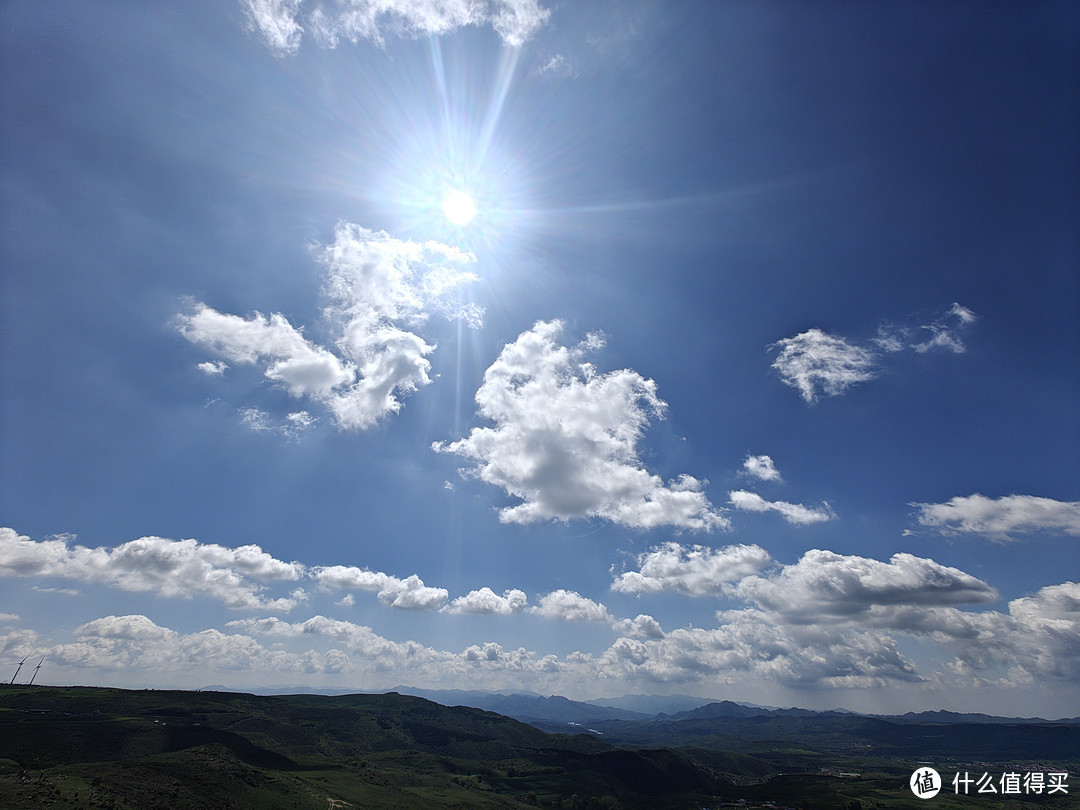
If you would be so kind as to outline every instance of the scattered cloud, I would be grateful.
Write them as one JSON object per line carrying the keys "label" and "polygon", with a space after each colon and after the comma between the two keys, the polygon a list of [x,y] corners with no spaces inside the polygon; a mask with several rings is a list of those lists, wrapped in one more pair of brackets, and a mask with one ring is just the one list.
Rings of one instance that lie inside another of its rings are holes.
{"label": "scattered cloud", "polygon": [[0,528],[0,576],[37,577],[55,577],[108,585],[126,591],[153,592],[166,597],[210,596],[234,609],[288,611],[307,599],[302,591],[295,591],[285,598],[266,598],[264,582],[296,581],[304,574],[301,564],[281,562],[254,545],[229,548],[214,544],[203,544],[191,539],[177,541],[153,536],[140,538],[112,548],[90,548],[70,543],[68,538],[35,541],[8,528]]}
{"label": "scattered cloud", "polygon": [[510,615],[522,612],[527,606],[528,600],[527,596],[523,591],[516,589],[505,590],[502,597],[486,586],[456,598],[442,608],[440,612],[459,614],[481,614]]}
{"label": "scattered cloud", "polygon": [[823,509],[813,509],[800,504],[794,504],[783,501],[767,501],[758,494],[742,490],[729,492],[730,503],[737,509],[745,511],[760,512],[775,511],[782,515],[787,522],[797,525],[805,525],[828,521],[836,517],[826,503]]}
{"label": "scattered cloud", "polygon": [[797,389],[807,403],[813,403],[820,395],[835,396],[842,393],[855,384],[876,378],[878,371],[877,361],[873,352],[816,329],[811,329],[798,335],[778,341],[769,347],[780,351],[772,366],[779,374],[784,383]]}
{"label": "scattered cloud", "polygon": [[582,596],[576,592],[563,589],[559,589],[540,598],[539,606],[531,607],[530,612],[545,618],[575,621],[612,622],[613,618],[604,605]]}
{"label": "scattered cloud", "polygon": [[701,545],[683,546],[675,542],[667,542],[638,555],[637,562],[640,570],[621,573],[613,582],[612,589],[619,592],[638,593],[673,591],[693,596],[720,595],[733,583],[755,574],[771,562],[770,555],[758,545],[731,545],[717,549]]}
{"label": "scattered cloud", "polygon": [[[386,34],[409,37],[449,34],[462,27],[473,25],[490,25],[509,46],[519,47],[543,25],[550,13],[534,0],[482,0],[478,2],[446,2],[442,0],[342,0],[328,5],[321,3],[307,4],[310,11],[305,17],[307,28],[324,47],[336,47],[343,38],[355,43],[364,39],[382,45]],[[306,27],[301,22],[302,0],[242,0],[249,27],[258,34],[268,48],[278,56],[294,53],[299,49]]]}
{"label": "scattered cloud", "polygon": [[259,34],[268,48],[279,55],[295,52],[299,47],[304,30],[297,20],[298,13],[303,0],[241,0],[250,27]]}
{"label": "scattered cloud", "polygon": [[744,462],[742,473],[763,481],[773,481],[780,482],[782,478],[771,457],[767,455],[760,455],[756,456],[748,455]]}
{"label": "scattered cloud", "polygon": [[[307,567],[274,559],[256,546],[234,548],[149,537],[109,549],[80,547],[67,537],[37,542],[0,528],[0,576],[62,577],[169,596],[205,596],[233,608],[286,610],[308,599],[298,587],[285,600],[268,598],[261,583],[312,579],[324,590],[373,590],[387,607],[448,613],[529,614],[541,619],[608,624],[617,636],[607,649],[556,656],[484,641],[455,652],[379,636],[369,627],[318,615],[301,622],[249,617],[226,623],[227,632],[211,629],[182,634],[139,614],[101,617],[78,626],[70,640],[49,641],[19,626],[20,616],[0,613],[0,651],[10,655],[42,654],[61,667],[148,672],[381,673],[394,682],[404,673],[420,674],[436,683],[490,687],[506,683],[552,691],[572,681],[648,686],[677,683],[766,682],[795,688],[876,687],[891,683],[928,681],[1014,686],[1042,680],[1080,681],[1080,585],[1069,581],[1008,602],[1007,612],[966,608],[998,599],[992,586],[960,570],[905,553],[885,561],[812,549],[792,565],[776,566],[760,546],[703,547],[666,543],[638,555],[639,570],[617,576],[611,589],[627,593],[677,592],[692,596],[713,595],[744,602],[743,606],[716,612],[716,627],[664,630],[655,618],[643,612],[632,619],[614,617],[605,605],[569,589],[552,590],[530,608],[525,592],[511,588],[500,595],[485,586],[448,602],[446,590],[428,587],[415,575],[404,579],[350,566]],[[951,655],[939,673],[920,673],[900,650],[899,636],[926,640]],[[259,635],[287,641],[266,647]],[[336,604],[352,606],[351,593]]]}
{"label": "scattered cloud", "polygon": [[380,572],[349,566],[334,565],[314,567],[310,572],[311,577],[324,587],[340,590],[356,590],[375,591],[380,604],[389,607],[412,610],[433,610],[445,604],[449,596],[447,589],[429,587],[415,574],[403,579]]}
{"label": "scattered cloud", "polygon": [[31,590],[41,593],[54,593],[67,596],[79,596],[80,592],[76,589],[55,587],[45,587],[35,585],[31,586]]}
{"label": "scattered cloud", "polygon": [[[316,401],[330,410],[341,429],[365,430],[402,407],[402,398],[431,383],[429,355],[436,349],[415,332],[434,313],[478,327],[482,322],[482,310],[461,298],[461,289],[478,278],[463,267],[476,261],[473,255],[439,243],[405,241],[349,223],[339,223],[333,243],[323,248],[320,258],[327,270],[325,321],[337,337],[334,350],[312,343],[282,315],[254,313],[249,319],[216,311],[203,303],[195,303],[175,320],[180,333],[188,340],[240,365],[263,365],[266,379],[285,388],[291,396]],[[290,414],[281,432],[294,437],[316,421],[305,409]],[[259,410],[243,409],[245,423],[257,430],[275,429]]]}
{"label": "scattered cloud", "polygon": [[[874,379],[881,373],[881,357],[878,352],[896,353],[909,348],[921,354],[941,348],[958,354],[965,351],[964,332],[977,319],[973,311],[955,302],[948,311],[928,323],[916,325],[887,323],[879,325],[877,337],[869,341],[869,345],[862,346],[815,328],[769,345],[770,350],[779,349],[779,353],[772,365],[784,383],[798,390],[806,403],[813,403],[821,396],[837,396],[858,383]],[[930,337],[916,339],[928,333]]]}
{"label": "scattered cloud", "polygon": [[936,530],[945,535],[968,534],[979,534],[1001,541],[1011,540],[1016,535],[1046,532],[1080,536],[1080,501],[1065,502],[1037,496],[1013,495],[993,499],[977,494],[964,497],[955,497],[942,504],[912,503],[917,509],[916,519],[919,525]]}
{"label": "scattered cloud", "polygon": [[966,327],[975,321],[976,317],[972,311],[955,302],[952,307],[946,315],[929,324],[923,325],[921,331],[930,333],[930,337],[924,341],[913,344],[912,348],[916,351],[922,353],[936,349],[943,349],[957,353],[962,353],[966,351],[966,347],[963,341],[963,333]]}
{"label": "scattered cloud", "polygon": [[212,362],[208,361],[198,363],[197,368],[205,374],[209,376],[222,376],[229,366],[223,361]]}
{"label": "scattered cloud", "polygon": [[613,629],[622,636],[633,639],[659,639],[664,637],[664,632],[659,622],[650,615],[640,614],[633,619],[619,619],[612,623]]}
{"label": "scattered cloud", "polygon": [[662,418],[666,405],[656,394],[656,383],[628,369],[601,374],[584,356],[604,345],[601,337],[592,333],[577,347],[564,347],[555,342],[564,328],[561,321],[539,322],[505,347],[486,373],[476,396],[479,414],[494,423],[494,427],[474,427],[468,436],[452,443],[434,442],[433,450],[463,456],[476,464],[465,472],[500,488],[523,502],[500,510],[500,520],[509,523],[531,523],[543,520],[599,517],[625,526],[645,529],[668,525],[686,529],[705,530],[727,527],[727,521],[709,502],[703,491],[704,483],[686,474],[668,483],[643,468],[636,447],[651,418]]}
{"label": "scattered cloud", "polygon": [[284,436],[294,440],[315,426],[319,420],[306,411],[301,411],[287,414],[284,421],[278,421],[270,414],[257,408],[251,407],[239,409],[241,420],[244,425],[253,431],[271,433]]}
{"label": "scattered cloud", "polygon": [[998,592],[986,583],[960,570],[906,553],[895,554],[887,562],[812,548],[798,562],[764,575],[745,577],[731,591],[787,623],[814,624],[830,617],[858,617],[867,615],[874,606],[931,606],[984,603],[998,599]]}

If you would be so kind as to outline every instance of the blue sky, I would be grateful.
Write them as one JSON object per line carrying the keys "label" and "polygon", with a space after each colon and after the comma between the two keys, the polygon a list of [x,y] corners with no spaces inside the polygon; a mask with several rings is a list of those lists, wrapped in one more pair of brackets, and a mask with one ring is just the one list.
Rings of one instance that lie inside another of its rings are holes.
{"label": "blue sky", "polygon": [[[887,712],[931,708],[1061,716],[1080,714],[1080,422],[1080,276],[1077,11],[1070,3],[599,3],[489,2],[246,0],[134,8],[128,3],[6,3],[3,10],[0,416],[0,661],[45,660],[36,682],[153,686],[447,687],[597,696],[677,692],[761,703]],[[476,216],[455,224],[443,210],[451,191],[470,194]]]}

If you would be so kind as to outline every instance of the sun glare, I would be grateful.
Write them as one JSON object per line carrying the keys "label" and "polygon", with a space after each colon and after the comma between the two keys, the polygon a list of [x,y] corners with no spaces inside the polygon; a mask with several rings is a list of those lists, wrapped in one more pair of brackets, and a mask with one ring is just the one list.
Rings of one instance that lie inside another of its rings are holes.
{"label": "sun glare", "polygon": [[469,195],[459,189],[449,192],[443,203],[443,210],[448,220],[454,224],[459,226],[468,224],[477,212],[475,206]]}

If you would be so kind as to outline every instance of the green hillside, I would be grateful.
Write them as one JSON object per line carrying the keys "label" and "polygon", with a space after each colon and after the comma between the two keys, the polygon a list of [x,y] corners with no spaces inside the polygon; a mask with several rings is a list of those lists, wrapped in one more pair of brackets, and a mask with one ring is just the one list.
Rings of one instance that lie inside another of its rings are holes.
{"label": "green hillside", "polygon": [[[645,742],[615,746],[591,734],[554,734],[478,708],[449,707],[401,694],[324,696],[312,695],[262,696],[234,693],[14,686],[0,686],[0,810],[88,808],[119,810],[210,808],[305,810],[344,808],[514,808],[537,807],[686,810],[745,802],[744,807],[788,807],[800,810],[896,810],[930,806],[911,795],[906,782],[916,761],[904,755],[880,756],[873,746],[900,747],[896,730],[853,721],[832,724],[831,734],[801,718],[758,723],[756,740],[732,721],[637,725]],[[1073,783],[1070,796],[976,797],[983,810],[1065,810],[1080,788]],[[971,806],[971,800],[942,794],[932,805],[942,810]],[[913,750],[929,740],[925,730],[911,729]],[[844,755],[850,733],[868,742]],[[947,742],[953,727],[937,726],[935,731]],[[988,745],[1003,748],[1005,739],[993,738]],[[1064,764],[1074,781],[1079,769]],[[885,742],[872,741],[879,730]],[[1029,733],[1013,726],[1013,735]]]}
{"label": "green hillside", "polygon": [[[442,706],[423,699],[399,695],[293,696],[263,697],[231,693],[8,686],[0,689],[0,807],[210,808],[326,808],[337,803],[377,808],[585,806],[591,798],[610,807],[683,807],[699,791],[710,794],[730,784],[714,763],[707,767],[674,750],[615,749],[590,736],[551,735],[514,720],[481,710]],[[755,766],[751,758],[733,757],[740,773]]]}

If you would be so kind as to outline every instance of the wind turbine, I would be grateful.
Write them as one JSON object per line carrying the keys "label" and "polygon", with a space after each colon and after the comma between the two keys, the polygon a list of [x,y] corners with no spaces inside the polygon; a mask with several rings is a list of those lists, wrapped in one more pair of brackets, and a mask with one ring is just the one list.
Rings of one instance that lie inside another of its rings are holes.
{"label": "wind turbine", "polygon": [[33,682],[41,667],[45,657],[43,656],[38,665],[35,667],[34,672],[28,684],[28,685],[32,685]]}
{"label": "wind turbine", "polygon": [[16,679],[18,675],[21,670],[21,668],[29,656],[28,653],[19,663],[15,673],[10,683],[10,684],[14,684]]}

